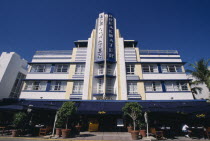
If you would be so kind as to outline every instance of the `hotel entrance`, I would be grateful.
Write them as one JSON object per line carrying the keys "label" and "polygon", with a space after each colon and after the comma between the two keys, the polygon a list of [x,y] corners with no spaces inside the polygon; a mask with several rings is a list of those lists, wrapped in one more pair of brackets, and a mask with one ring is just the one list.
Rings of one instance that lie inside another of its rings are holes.
{"label": "hotel entrance", "polygon": [[96,116],[92,118],[92,117],[88,119],[88,131],[97,132],[97,131],[102,132],[115,132],[120,130],[117,127],[117,119],[121,118],[120,117],[119,115],[98,115]]}

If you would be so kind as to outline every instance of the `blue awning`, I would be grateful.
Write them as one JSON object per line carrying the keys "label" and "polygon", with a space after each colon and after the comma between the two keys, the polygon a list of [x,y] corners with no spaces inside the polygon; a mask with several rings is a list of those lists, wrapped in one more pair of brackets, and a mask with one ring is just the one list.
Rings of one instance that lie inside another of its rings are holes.
{"label": "blue awning", "polygon": [[23,110],[28,108],[29,107],[35,110],[41,110],[56,111],[61,107],[64,102],[69,101],[73,101],[76,103],[77,109],[77,113],[80,114],[99,114],[103,113],[110,114],[122,114],[122,107],[128,102],[137,102],[142,106],[143,110],[143,111],[156,112],[178,113],[195,114],[203,114],[210,115],[210,103],[209,103],[204,100],[158,100],[160,101],[154,100],[101,100],[47,100],[21,99],[17,99],[15,102],[14,98],[10,103],[8,98],[6,101],[8,103],[3,105],[1,102],[0,110]]}
{"label": "blue awning", "polygon": [[0,111],[17,111],[20,110],[18,111],[24,110],[24,106],[20,105],[3,105],[5,106],[0,106]]}

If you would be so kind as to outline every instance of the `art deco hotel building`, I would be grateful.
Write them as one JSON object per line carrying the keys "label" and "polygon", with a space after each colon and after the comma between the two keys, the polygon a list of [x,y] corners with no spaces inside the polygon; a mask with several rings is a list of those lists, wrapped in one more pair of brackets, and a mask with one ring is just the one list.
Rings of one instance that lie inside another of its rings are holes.
{"label": "art deco hotel building", "polygon": [[116,26],[116,19],[110,14],[100,13],[96,23],[95,29],[93,29],[90,38],[87,40],[81,40],[75,41],[75,47],[71,50],[41,51],[37,51],[33,57],[32,62],[29,63],[30,66],[28,71],[20,97],[26,99],[43,99],[66,100],[192,100],[193,98],[189,84],[189,80],[186,75],[184,65],[177,50],[141,50],[137,45],[137,41],[133,40],[126,40],[120,35],[120,31]]}

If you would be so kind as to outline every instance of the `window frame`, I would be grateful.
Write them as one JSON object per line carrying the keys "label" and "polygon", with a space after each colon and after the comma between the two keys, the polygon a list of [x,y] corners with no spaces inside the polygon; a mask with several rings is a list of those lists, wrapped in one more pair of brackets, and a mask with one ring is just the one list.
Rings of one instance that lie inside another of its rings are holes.
{"label": "window frame", "polygon": [[135,64],[126,64],[126,75],[135,75]]}
{"label": "window frame", "polygon": [[[47,83],[47,81],[30,81],[26,82],[24,89],[24,90],[29,91],[46,91]],[[30,83],[32,84],[27,84]]]}
{"label": "window frame", "polygon": [[145,84],[145,92],[162,92],[162,88],[161,83],[160,81],[152,81],[148,82],[145,82],[144,86]]}
{"label": "window frame", "polygon": [[72,92],[72,94],[82,94],[83,92],[83,88],[84,82],[82,81],[74,81]]}
{"label": "window frame", "polygon": [[65,91],[67,83],[66,81],[52,81],[51,80],[50,91]]}
{"label": "window frame", "polygon": [[165,82],[166,91],[189,91],[188,85],[187,82],[173,81],[167,81],[169,82]]}
{"label": "window frame", "polygon": [[85,71],[85,64],[76,64],[75,74],[78,75],[83,75]]}
{"label": "window frame", "polygon": [[[30,72],[46,72],[46,68],[47,64],[35,64],[31,66],[31,68]],[[41,70],[43,71],[40,71]]]}
{"label": "window frame", "polygon": [[[142,72],[145,73],[158,73],[158,69],[157,65],[153,64],[143,64],[142,67]],[[148,71],[144,71],[145,67],[148,67]]]}
{"label": "window frame", "polygon": [[99,78],[97,84],[97,93],[99,94],[103,94],[104,92],[104,80],[101,78]]}
{"label": "window frame", "polygon": [[128,95],[133,94],[138,94],[137,82],[133,81],[129,81],[131,82],[127,82],[127,91]]}
{"label": "window frame", "polygon": [[98,64],[98,75],[103,75],[104,73],[104,64]]}
{"label": "window frame", "polygon": [[[69,65],[67,64],[56,64],[53,72],[56,73],[61,73],[68,72],[69,68]],[[65,67],[64,68],[64,66],[65,66]],[[59,71],[58,72],[58,70],[59,70]],[[65,71],[64,72],[64,70],[65,70]]]}
{"label": "window frame", "polygon": [[182,73],[183,72],[182,65],[176,64],[163,64],[165,65],[161,65],[161,69],[163,73]]}

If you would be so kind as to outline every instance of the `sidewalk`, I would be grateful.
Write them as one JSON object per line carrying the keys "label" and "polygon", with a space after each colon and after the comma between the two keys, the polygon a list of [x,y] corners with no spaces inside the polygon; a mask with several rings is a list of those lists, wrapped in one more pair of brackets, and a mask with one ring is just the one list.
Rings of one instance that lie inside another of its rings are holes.
{"label": "sidewalk", "polygon": [[[52,139],[45,139],[42,137],[14,137],[4,136],[0,136],[0,141],[41,141],[45,140],[56,141],[82,141],[89,140],[100,141],[104,140],[109,141],[132,141],[130,133],[126,132],[81,132],[79,136],[72,138],[64,139],[60,138],[56,139],[50,138]],[[208,141],[208,139],[200,139],[192,138],[194,139],[183,137],[177,137],[174,139],[167,139],[164,141],[191,141],[189,140],[198,141]]]}

